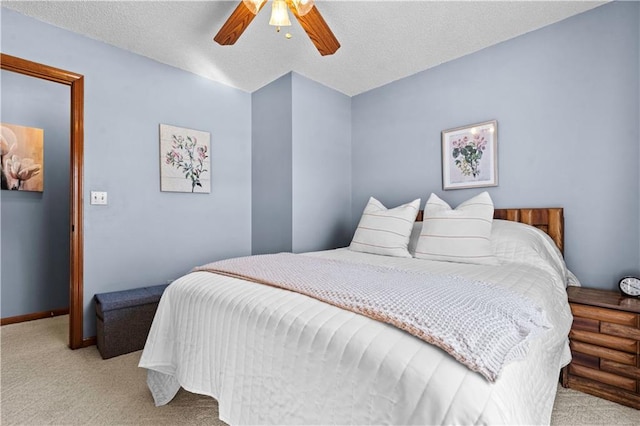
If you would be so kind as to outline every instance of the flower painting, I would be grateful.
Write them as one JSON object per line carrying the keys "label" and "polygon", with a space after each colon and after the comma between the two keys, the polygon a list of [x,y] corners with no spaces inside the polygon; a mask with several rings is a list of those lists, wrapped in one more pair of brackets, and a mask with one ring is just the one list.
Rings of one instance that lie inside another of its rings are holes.
{"label": "flower painting", "polygon": [[43,192],[44,186],[43,172],[44,164],[44,153],[43,149],[44,137],[43,129],[0,123],[0,171],[1,189],[6,190],[32,191]]}
{"label": "flower painting", "polygon": [[161,191],[202,193],[210,193],[210,133],[162,124],[160,124],[160,131]]}
{"label": "flower painting", "polygon": [[442,155],[443,189],[453,189],[477,187],[497,186],[497,121],[490,121],[442,131]]}

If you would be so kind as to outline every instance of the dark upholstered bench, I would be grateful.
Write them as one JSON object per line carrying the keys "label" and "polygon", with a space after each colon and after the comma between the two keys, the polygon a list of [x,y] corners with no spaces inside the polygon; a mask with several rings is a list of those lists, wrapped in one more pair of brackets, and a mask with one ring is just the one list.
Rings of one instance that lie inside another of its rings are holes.
{"label": "dark upholstered bench", "polygon": [[110,358],[143,349],[161,296],[168,284],[149,287],[105,293],[95,295],[97,322],[97,346],[103,359]]}

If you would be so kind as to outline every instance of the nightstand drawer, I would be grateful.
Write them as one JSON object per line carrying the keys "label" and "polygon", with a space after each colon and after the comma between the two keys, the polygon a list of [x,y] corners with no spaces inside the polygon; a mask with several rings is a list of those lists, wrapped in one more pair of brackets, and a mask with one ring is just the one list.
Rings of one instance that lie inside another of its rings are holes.
{"label": "nightstand drawer", "polygon": [[636,380],[619,376],[619,375],[578,365],[570,364],[569,373],[582,377],[593,380],[633,392],[636,390]]}
{"label": "nightstand drawer", "polygon": [[640,328],[634,328],[622,325],[615,324],[604,322],[600,323],[600,332],[611,335],[633,339],[640,342]]}
{"label": "nightstand drawer", "polygon": [[[571,363],[580,365],[591,368],[596,369],[600,368],[601,363],[601,359],[599,357],[585,354],[571,350],[572,359]],[[615,363],[618,365],[625,365],[623,364]]]}
{"label": "nightstand drawer", "polygon": [[633,327],[637,326],[638,320],[638,315],[633,313],[612,310],[608,309],[577,304],[572,304],[571,307],[572,314],[576,317],[589,318]]}
{"label": "nightstand drawer", "polygon": [[636,392],[625,391],[625,390],[594,380],[588,379],[575,375],[571,375],[568,379],[568,387],[580,391],[606,399],[638,409],[640,409],[640,395]]}
{"label": "nightstand drawer", "polygon": [[635,367],[628,365],[621,364],[610,360],[602,359],[600,362],[600,368],[601,370],[621,375],[627,377],[636,379],[640,379],[640,368]]}
{"label": "nightstand drawer", "polygon": [[596,333],[600,331],[600,321],[596,319],[591,319],[574,316],[573,321],[572,330],[582,330],[586,331],[597,332]]}
{"label": "nightstand drawer", "polygon": [[630,353],[637,354],[638,344],[637,340],[633,340],[628,338],[611,336],[612,335],[598,333],[589,331],[577,330],[571,329],[569,336],[570,340],[574,340],[589,343]]}
{"label": "nightstand drawer", "polygon": [[577,352],[618,362],[622,364],[631,365],[636,365],[637,357],[636,355],[616,350],[578,341],[570,341],[570,346],[572,353]]}

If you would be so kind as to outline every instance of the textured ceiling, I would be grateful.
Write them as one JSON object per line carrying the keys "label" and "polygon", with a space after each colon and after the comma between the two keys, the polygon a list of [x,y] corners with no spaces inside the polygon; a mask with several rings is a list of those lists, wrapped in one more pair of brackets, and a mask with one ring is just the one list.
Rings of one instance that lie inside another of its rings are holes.
{"label": "textured ceiling", "polygon": [[[234,46],[221,46],[211,40],[237,5],[236,1],[3,1],[2,6],[55,25],[249,92],[256,90],[290,71],[295,71],[346,94],[352,96],[588,10],[606,2],[566,1],[376,1],[372,2],[317,0],[316,5],[342,45],[335,55],[321,57],[292,15],[292,25],[279,34],[269,25],[270,3],[264,7]],[[286,40],[283,34],[288,31],[294,36]]]}

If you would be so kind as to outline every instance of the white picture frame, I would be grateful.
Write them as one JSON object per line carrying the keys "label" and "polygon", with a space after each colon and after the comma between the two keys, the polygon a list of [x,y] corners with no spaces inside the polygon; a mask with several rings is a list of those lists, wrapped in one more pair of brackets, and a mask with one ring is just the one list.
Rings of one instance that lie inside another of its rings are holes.
{"label": "white picture frame", "polygon": [[206,132],[164,124],[160,124],[160,173],[161,191],[176,192],[209,193],[211,188],[210,178],[211,174],[210,147],[210,133]]}
{"label": "white picture frame", "polygon": [[444,190],[498,186],[497,120],[493,120],[449,129],[442,131],[442,177]]}

